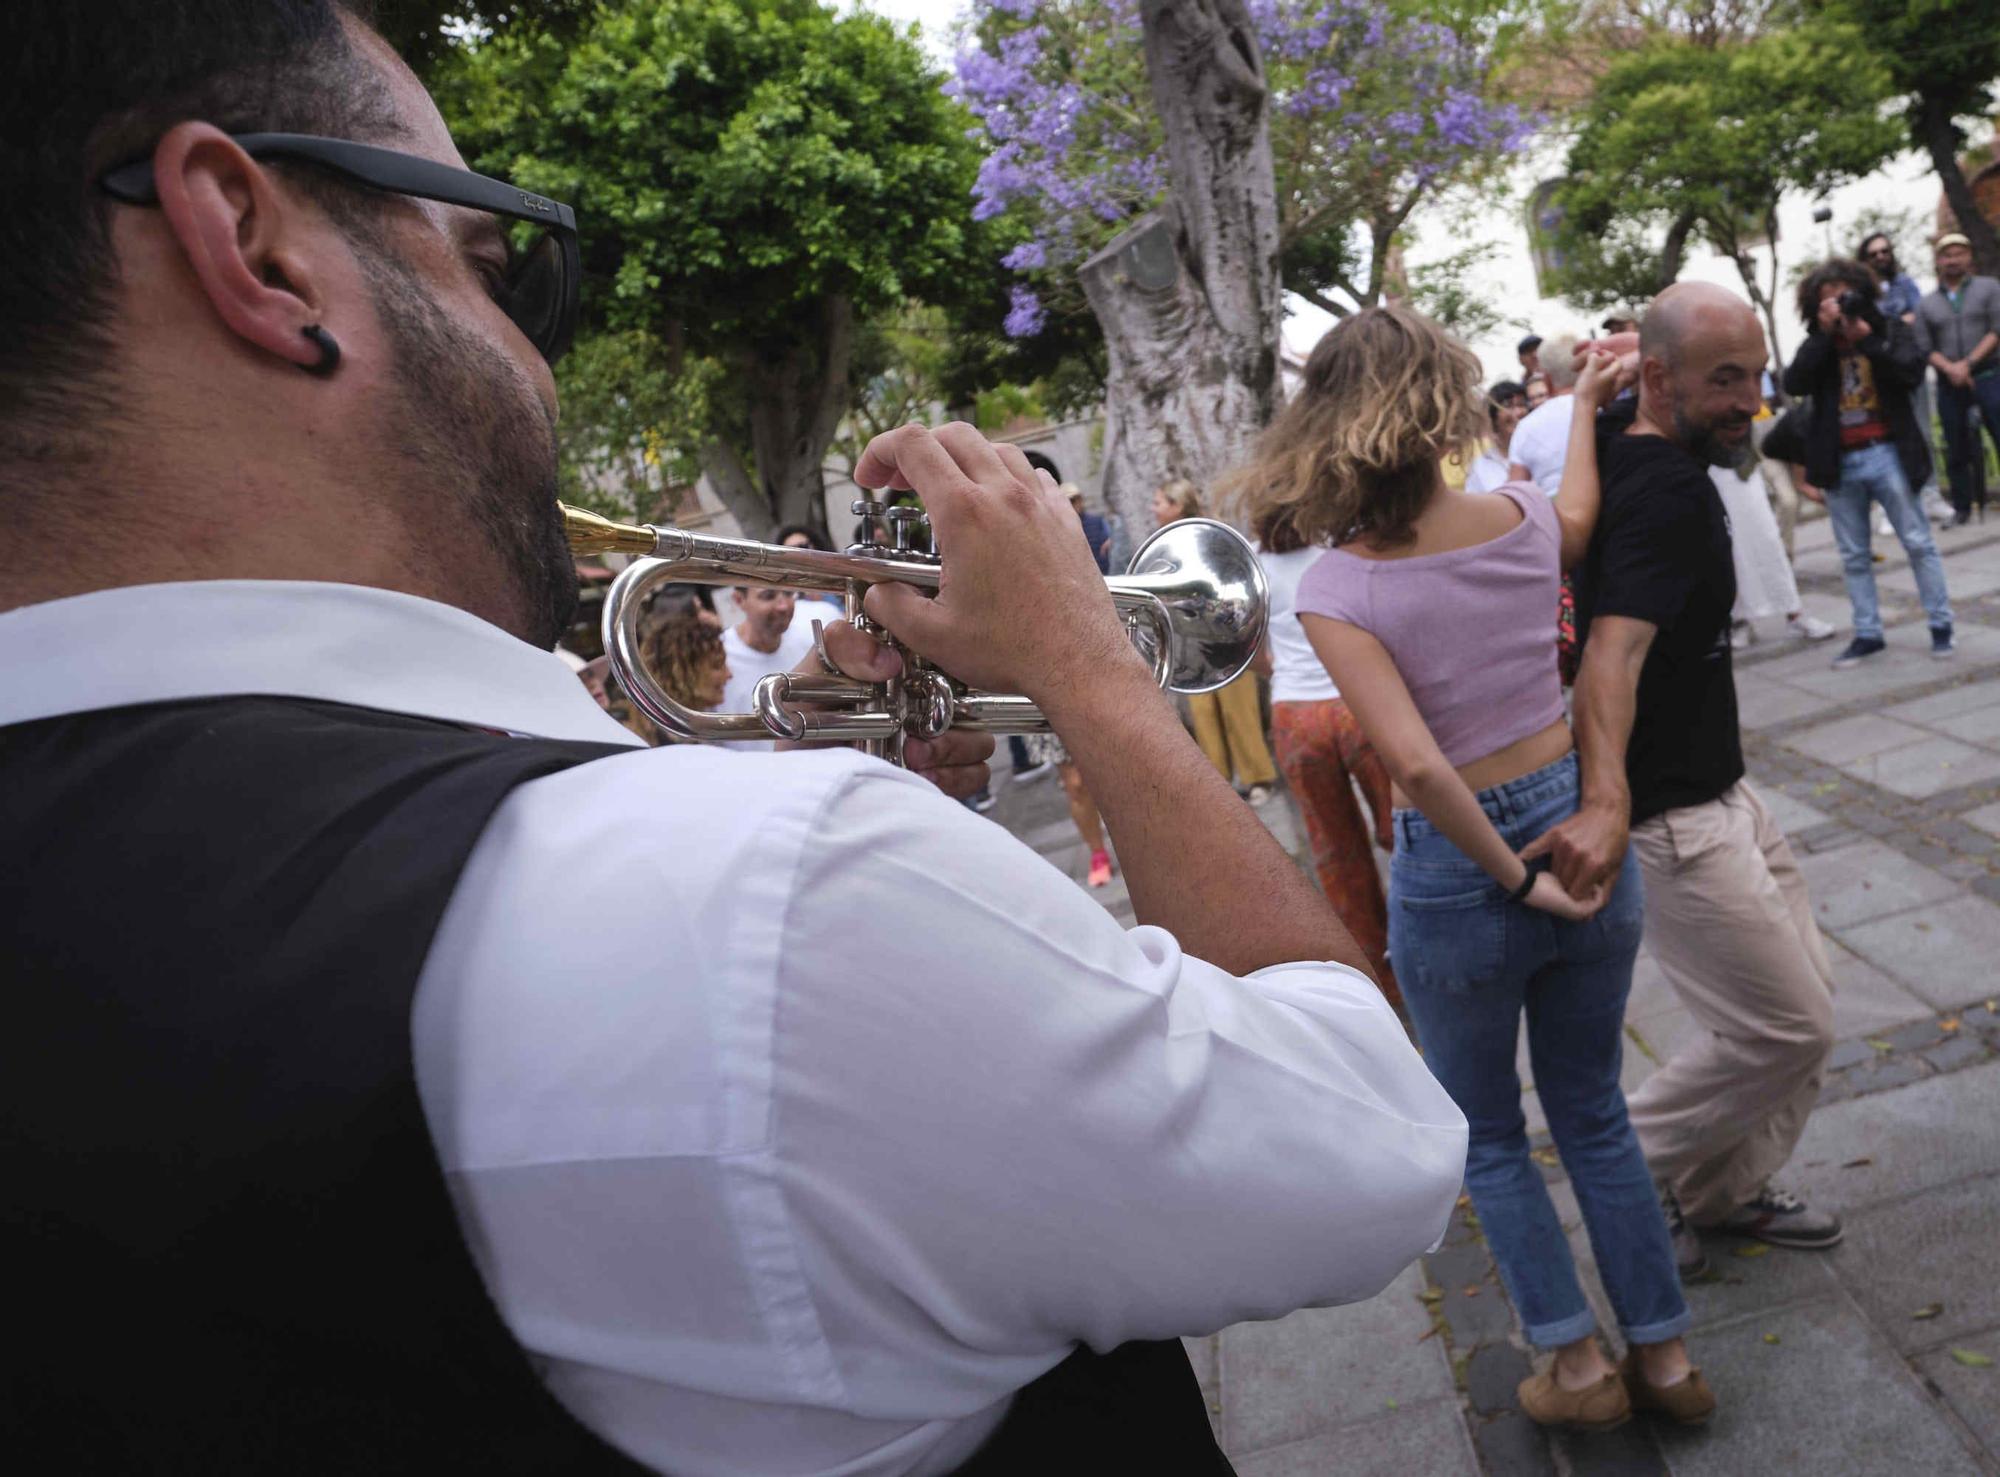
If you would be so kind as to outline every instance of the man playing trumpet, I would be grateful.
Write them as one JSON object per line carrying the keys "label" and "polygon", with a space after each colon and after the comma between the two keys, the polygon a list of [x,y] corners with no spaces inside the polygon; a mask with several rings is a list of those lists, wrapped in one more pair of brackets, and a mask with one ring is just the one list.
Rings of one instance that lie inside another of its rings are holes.
{"label": "man playing trumpet", "polygon": [[[575,597],[554,499],[554,360],[575,324],[577,251],[568,207],[468,174],[423,87],[365,23],[327,0],[31,0],[7,60],[9,207],[0,309],[0,817],[17,867],[2,902],[13,1013],[0,1079],[12,1147],[0,1246],[14,1275],[0,1426],[57,1471],[899,1473],[1224,1469],[1176,1336],[1375,1293],[1441,1230],[1461,1177],[1465,1123],[1421,1066],[1333,912],[1191,743],[1125,635],[1062,495],[966,426],[900,429],[868,448],[858,479],[922,497],[945,559],[943,589],[875,588],[868,610],[904,643],[968,682],[1033,698],[1052,718],[1117,836],[1141,926],[1127,932],[1028,849],[946,800],[977,783],[992,741],[956,733],[909,748],[913,774],[846,750],[782,755],[636,746],[549,652]],[[886,677],[899,658],[843,624],[826,650],[851,675]],[[519,220],[544,234],[516,257],[505,230]]]}

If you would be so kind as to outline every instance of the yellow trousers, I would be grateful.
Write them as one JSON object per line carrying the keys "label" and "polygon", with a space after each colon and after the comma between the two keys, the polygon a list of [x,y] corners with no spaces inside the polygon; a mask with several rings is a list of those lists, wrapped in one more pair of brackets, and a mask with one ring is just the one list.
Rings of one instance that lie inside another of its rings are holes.
{"label": "yellow trousers", "polygon": [[1275,783],[1276,769],[1263,731],[1256,676],[1248,670],[1218,691],[1188,696],[1196,742],[1225,779],[1231,779],[1243,786]]}

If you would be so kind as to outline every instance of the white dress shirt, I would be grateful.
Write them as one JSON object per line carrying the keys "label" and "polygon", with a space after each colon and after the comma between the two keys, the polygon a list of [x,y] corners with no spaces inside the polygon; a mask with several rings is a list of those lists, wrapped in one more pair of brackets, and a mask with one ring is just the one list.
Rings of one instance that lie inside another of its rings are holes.
{"label": "white dress shirt", "polygon": [[[504,1320],[578,1419],[645,1464],[672,1474],[928,1474],[950,1471],[998,1424],[1012,1393],[1084,1343],[1099,1349],[1371,1296],[1440,1234],[1460,1186],[1466,1125],[1366,979],[1335,963],[1296,963],[1238,978],[1185,954],[1164,928],[1125,928],[1035,852],[906,773],[849,751],[757,755],[683,746],[613,756],[524,784],[501,806],[473,852],[426,962],[413,1011],[413,1057],[426,1113],[467,1239]],[[631,743],[561,663],[461,611],[408,596],[329,584],[216,582],[119,589],[0,614],[0,723],[156,700],[245,692],[310,697],[524,733]]]}
{"label": "white dress shirt", "polygon": [[1510,441],[1509,462],[1527,467],[1531,478],[1552,498],[1559,490],[1576,402],[1574,394],[1566,394],[1544,402],[1519,422]]}

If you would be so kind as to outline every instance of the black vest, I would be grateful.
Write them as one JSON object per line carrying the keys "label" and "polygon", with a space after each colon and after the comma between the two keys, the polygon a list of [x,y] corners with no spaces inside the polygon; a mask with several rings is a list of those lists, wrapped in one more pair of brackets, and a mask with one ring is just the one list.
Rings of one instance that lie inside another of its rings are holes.
{"label": "black vest", "polygon": [[[0,1107],[7,1143],[1,1201],[0,1432],[47,1471],[68,1473],[583,1474],[645,1471],[588,1432],[549,1395],[494,1309],[459,1232],[417,1097],[408,1025],[417,977],[464,861],[496,807],[517,784],[623,750],[614,746],[493,736],[419,719],[297,699],[232,698],[121,709],[0,728],[0,947],[10,1021],[0,1035]],[[1110,1470],[1226,1474],[1183,1352],[1172,1342],[1073,1357],[1026,1390],[966,1474]]]}

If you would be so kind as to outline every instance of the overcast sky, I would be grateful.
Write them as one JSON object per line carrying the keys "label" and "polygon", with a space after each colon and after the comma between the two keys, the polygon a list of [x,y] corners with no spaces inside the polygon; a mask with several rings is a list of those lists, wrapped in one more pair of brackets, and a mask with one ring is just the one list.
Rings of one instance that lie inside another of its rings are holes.
{"label": "overcast sky", "polygon": [[[1851,251],[1859,224],[1877,210],[1934,212],[1940,192],[1925,157],[1912,152],[1875,175],[1835,192],[1826,202],[1835,214],[1826,227],[1812,223],[1816,201],[1799,196],[1781,204],[1778,245],[1786,267],[1823,256],[1829,237],[1834,251]],[[1588,330],[1593,320],[1559,302],[1538,298],[1522,204],[1528,189],[1560,171],[1561,149],[1550,145],[1523,160],[1512,181],[1512,198],[1495,201],[1489,235],[1502,249],[1476,279],[1488,298],[1544,335]],[[963,0],[860,0],[868,10],[922,26],[926,43],[943,66],[951,65],[951,23],[967,9]],[[1469,243],[1420,210],[1410,223],[1407,259],[1414,268]],[[1302,358],[1334,320],[1295,298],[1283,332],[1287,346]],[[1518,373],[1513,346],[1523,330],[1510,325],[1472,343],[1493,380]],[[1705,251],[1696,251],[1683,271],[1684,278],[1712,281],[1747,297],[1733,263]],[[1781,301],[1779,355],[1795,350],[1800,335]],[[1928,261],[1903,261],[1927,290],[1933,283]],[[1781,292],[1788,294],[1788,270],[1781,272]],[[861,8],[856,0],[845,0],[849,8]]]}

